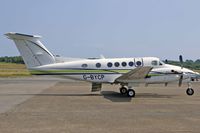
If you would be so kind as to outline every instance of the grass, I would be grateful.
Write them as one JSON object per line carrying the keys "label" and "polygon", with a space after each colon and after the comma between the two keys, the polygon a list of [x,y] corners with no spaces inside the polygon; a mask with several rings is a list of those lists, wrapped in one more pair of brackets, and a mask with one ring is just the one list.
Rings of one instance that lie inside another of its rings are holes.
{"label": "grass", "polygon": [[31,75],[26,68],[27,67],[23,64],[7,63],[0,62],[0,77],[18,77],[31,76]]}
{"label": "grass", "polygon": [[196,72],[200,73],[200,70],[193,70]]}

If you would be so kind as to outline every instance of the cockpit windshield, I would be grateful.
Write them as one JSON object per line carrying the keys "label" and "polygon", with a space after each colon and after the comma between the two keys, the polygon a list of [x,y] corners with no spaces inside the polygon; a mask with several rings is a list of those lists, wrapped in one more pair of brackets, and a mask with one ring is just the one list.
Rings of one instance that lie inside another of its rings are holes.
{"label": "cockpit windshield", "polygon": [[152,66],[160,66],[164,65],[164,62],[156,60],[153,60],[151,63]]}

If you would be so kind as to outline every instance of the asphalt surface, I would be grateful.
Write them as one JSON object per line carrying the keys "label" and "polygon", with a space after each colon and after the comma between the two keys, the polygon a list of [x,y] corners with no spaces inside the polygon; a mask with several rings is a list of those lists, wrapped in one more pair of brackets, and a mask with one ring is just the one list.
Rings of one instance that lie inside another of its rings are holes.
{"label": "asphalt surface", "polygon": [[194,83],[193,87],[196,93],[192,96],[188,96],[184,93],[187,87],[185,84],[180,89],[177,84],[172,84],[167,87],[163,85],[152,85],[148,87],[141,86],[135,89],[136,91],[136,97],[132,99],[121,95],[118,90],[119,86],[115,85],[103,85],[102,92],[90,93],[90,85],[89,83],[66,80],[61,80],[46,78],[32,78],[6,78],[0,79],[0,133],[75,133],[79,132],[84,133],[160,133],[200,133],[200,83]]}

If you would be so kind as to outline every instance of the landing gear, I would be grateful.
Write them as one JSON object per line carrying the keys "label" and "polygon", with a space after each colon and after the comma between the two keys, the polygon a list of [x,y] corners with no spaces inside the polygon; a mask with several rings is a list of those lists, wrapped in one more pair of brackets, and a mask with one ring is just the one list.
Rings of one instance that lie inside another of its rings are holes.
{"label": "landing gear", "polygon": [[127,89],[126,87],[122,86],[120,89],[120,93],[123,95],[127,94],[128,97],[135,97],[135,91],[132,89]]}
{"label": "landing gear", "polygon": [[128,91],[127,95],[130,97],[135,97],[135,91],[132,89],[128,89]]}
{"label": "landing gear", "polygon": [[186,94],[190,96],[194,94],[194,89],[193,91],[192,86],[190,82],[188,82],[188,89],[186,90]]}
{"label": "landing gear", "polygon": [[124,87],[124,86],[120,88],[120,93],[123,95],[127,94],[127,90],[128,91],[126,87]]}
{"label": "landing gear", "polygon": [[187,95],[191,96],[192,95],[194,94],[194,90],[192,88],[188,88],[186,91]]}

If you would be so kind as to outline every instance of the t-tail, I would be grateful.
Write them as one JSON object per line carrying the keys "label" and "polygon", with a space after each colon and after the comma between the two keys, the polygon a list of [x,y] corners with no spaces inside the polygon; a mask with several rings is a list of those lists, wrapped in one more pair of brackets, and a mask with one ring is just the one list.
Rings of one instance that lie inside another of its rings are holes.
{"label": "t-tail", "polygon": [[44,65],[51,64],[55,63],[55,59],[52,53],[49,52],[46,48],[40,41],[39,39],[42,37],[34,35],[29,35],[17,33],[8,33],[4,35],[8,36],[7,37],[15,42],[16,46],[20,53],[28,69],[34,68],[35,67]]}

